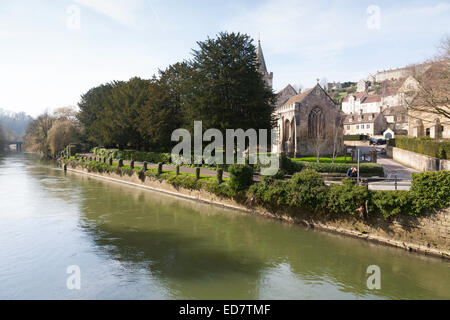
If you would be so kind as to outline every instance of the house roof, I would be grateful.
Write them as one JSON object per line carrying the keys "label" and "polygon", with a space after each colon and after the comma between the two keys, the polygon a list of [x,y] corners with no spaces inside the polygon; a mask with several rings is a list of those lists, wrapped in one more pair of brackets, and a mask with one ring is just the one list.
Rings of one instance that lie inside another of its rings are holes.
{"label": "house roof", "polygon": [[367,94],[364,92],[360,92],[358,93],[350,94],[346,96],[343,100],[343,102],[348,102],[348,100],[349,100],[351,96],[355,97],[355,100],[361,99]]}
{"label": "house roof", "polygon": [[362,104],[368,103],[379,102],[381,101],[381,97],[378,95],[368,95],[362,102]]}

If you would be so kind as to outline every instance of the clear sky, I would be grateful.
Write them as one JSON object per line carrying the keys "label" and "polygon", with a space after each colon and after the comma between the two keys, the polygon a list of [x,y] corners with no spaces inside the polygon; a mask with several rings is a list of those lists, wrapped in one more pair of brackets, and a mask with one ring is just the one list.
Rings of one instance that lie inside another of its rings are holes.
{"label": "clear sky", "polygon": [[12,1],[0,0],[0,108],[16,111],[24,111],[34,116],[45,110],[65,106],[76,105],[82,93],[94,86],[114,80],[126,80],[134,76],[148,78],[170,64],[189,58],[198,41],[214,36],[221,31],[237,31],[248,34],[257,40],[260,36],[268,69],[274,73],[274,89],[279,90],[289,83],[309,87],[314,84],[316,78],[325,78],[331,81],[356,81],[380,70],[420,62],[434,54],[438,43],[444,34],[450,33],[450,0],[366,1],[331,0],[327,1],[279,0],[102,0],[40,1],[30,0]]}

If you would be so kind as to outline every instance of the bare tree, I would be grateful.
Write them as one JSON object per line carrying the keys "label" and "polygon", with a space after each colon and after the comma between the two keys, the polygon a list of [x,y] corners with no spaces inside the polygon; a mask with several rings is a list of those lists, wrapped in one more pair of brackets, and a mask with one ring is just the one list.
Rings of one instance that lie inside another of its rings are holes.
{"label": "bare tree", "polygon": [[319,136],[313,139],[312,140],[312,144],[316,158],[316,162],[319,163],[320,161],[320,155],[323,148],[327,143],[328,141],[328,139],[324,137]]}
{"label": "bare tree", "polygon": [[450,36],[448,35],[442,39],[439,48],[438,55],[427,63],[429,66],[425,72],[417,73],[416,79],[418,82],[417,88],[412,88],[405,93],[405,102],[409,110],[421,113],[421,112],[438,115],[450,120]]}

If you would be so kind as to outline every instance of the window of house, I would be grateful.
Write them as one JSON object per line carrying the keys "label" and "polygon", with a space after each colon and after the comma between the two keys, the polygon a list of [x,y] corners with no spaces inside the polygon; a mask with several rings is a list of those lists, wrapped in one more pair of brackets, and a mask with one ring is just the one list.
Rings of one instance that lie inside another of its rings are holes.
{"label": "window of house", "polygon": [[356,125],[356,129],[359,129],[359,125]]}
{"label": "window of house", "polygon": [[350,130],[350,125],[347,125],[347,130]]}
{"label": "window of house", "polygon": [[366,127],[368,129],[370,129],[370,124],[367,124]]}

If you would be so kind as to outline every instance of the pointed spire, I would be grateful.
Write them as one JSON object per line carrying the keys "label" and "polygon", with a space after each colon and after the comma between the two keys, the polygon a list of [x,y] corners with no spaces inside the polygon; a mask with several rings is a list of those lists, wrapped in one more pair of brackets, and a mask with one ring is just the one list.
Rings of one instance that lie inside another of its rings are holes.
{"label": "pointed spire", "polygon": [[266,74],[268,73],[262,49],[260,41],[260,38],[258,41],[257,53],[257,57],[259,65],[259,70],[262,74]]}

